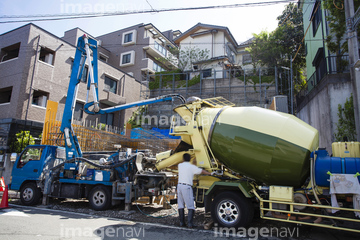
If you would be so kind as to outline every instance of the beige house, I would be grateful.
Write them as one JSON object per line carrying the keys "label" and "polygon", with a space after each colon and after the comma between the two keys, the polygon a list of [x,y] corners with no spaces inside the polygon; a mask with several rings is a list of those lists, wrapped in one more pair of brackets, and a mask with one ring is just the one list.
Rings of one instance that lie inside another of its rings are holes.
{"label": "beige house", "polygon": [[249,43],[247,42],[239,45],[227,27],[198,23],[175,39],[173,40],[181,49],[194,48],[208,51],[208,59],[198,62],[194,62],[185,69],[185,71],[201,70],[204,78],[228,78],[227,74],[230,69],[242,69],[251,63],[251,57],[249,60],[249,55],[245,50]]}

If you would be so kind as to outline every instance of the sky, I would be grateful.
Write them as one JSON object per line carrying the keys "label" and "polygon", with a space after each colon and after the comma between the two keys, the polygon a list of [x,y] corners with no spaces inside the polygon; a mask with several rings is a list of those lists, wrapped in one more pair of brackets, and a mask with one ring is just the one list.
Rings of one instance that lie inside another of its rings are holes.
{"label": "sky", "polygon": [[[161,31],[174,30],[179,30],[183,32],[200,22],[206,24],[228,27],[237,42],[241,43],[251,38],[253,33],[257,34],[264,30],[269,31],[273,31],[277,26],[278,22],[276,18],[281,15],[287,3],[279,3],[273,5],[248,7],[201,10],[179,11],[135,14],[129,15],[78,19],[74,19],[51,21],[38,21],[33,23],[59,37],[63,37],[65,31],[78,27],[95,37],[124,28],[142,23],[151,23]],[[152,9],[157,10],[179,8],[213,6],[265,2],[276,2],[276,0],[202,0],[195,1],[191,0],[84,0],[0,0],[0,22],[21,20],[16,18],[6,18],[6,16],[22,16],[52,14],[73,14],[99,12],[121,11],[122,12],[151,10]],[[17,23],[0,23],[0,34],[24,25],[30,22],[19,22]],[[33,17],[30,19],[37,19],[40,17]]]}

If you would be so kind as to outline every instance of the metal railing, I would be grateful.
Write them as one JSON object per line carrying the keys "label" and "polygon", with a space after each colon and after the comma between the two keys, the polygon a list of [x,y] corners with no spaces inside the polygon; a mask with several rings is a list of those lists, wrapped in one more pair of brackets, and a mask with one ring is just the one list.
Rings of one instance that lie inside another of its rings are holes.
{"label": "metal railing", "polygon": [[336,57],[338,56],[330,56],[325,58],[320,61],[316,70],[308,79],[306,83],[303,87],[301,91],[296,95],[296,100],[298,105],[301,103],[305,96],[309,94],[314,88],[317,85],[328,75],[332,74],[347,73],[350,71],[349,62],[349,56],[347,55]]}

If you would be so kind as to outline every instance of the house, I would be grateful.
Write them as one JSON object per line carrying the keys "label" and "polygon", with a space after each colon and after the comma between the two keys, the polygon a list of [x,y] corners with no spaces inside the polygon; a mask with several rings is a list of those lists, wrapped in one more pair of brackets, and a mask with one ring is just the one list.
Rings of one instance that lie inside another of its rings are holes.
{"label": "house", "polygon": [[[58,113],[62,113],[66,98],[71,96],[66,96],[75,52],[77,38],[86,32],[78,28],[67,31],[62,39],[31,23],[0,35],[0,97],[0,143],[4,149],[8,144],[9,133],[14,134],[22,130],[28,130],[37,131],[34,137],[38,137],[41,132],[46,110],[47,100],[51,100],[59,103]],[[99,97],[102,108],[140,100],[140,83],[127,73],[121,70],[118,65],[114,66],[107,59],[112,53],[104,47],[99,47],[100,59],[98,66],[99,80]],[[133,109],[111,114],[89,116],[82,111],[86,98],[87,69],[79,86],[74,115],[74,120],[78,122],[91,121],[93,125],[97,123],[103,123],[109,125],[114,129],[120,130],[124,126],[124,122],[132,115]],[[58,115],[57,120],[61,120],[61,116]]]}
{"label": "house", "polygon": [[[331,144],[334,140],[334,134],[336,131],[336,124],[338,121],[338,104],[343,105],[351,95],[352,91],[352,87],[348,65],[344,68],[337,63],[335,54],[330,52],[324,40],[330,33],[330,29],[325,17],[329,14],[323,7],[323,2],[319,0],[306,0],[304,1],[299,1],[299,7],[303,12],[304,33],[306,32],[304,43],[306,54],[306,67],[307,75],[306,86],[296,95],[297,107],[297,116],[319,130],[320,139],[320,147],[325,147],[331,150]],[[342,61],[348,61],[348,56],[343,56]]]}
{"label": "house", "polygon": [[133,26],[116,31],[97,37],[101,42],[101,46],[109,50],[110,54],[103,53],[104,57],[106,57],[108,63],[121,69],[134,77],[139,82],[143,81],[146,77],[146,75],[168,70],[177,67],[172,61],[167,61],[166,59],[175,58],[169,50],[177,47],[172,41],[174,37],[178,36],[182,32],[169,30],[163,33],[152,24],[145,24],[141,23]]}
{"label": "house", "polygon": [[[227,27],[198,23],[174,39],[174,43],[180,48],[179,66],[181,67],[182,72],[178,73],[173,72],[157,74],[156,79],[148,79],[149,85],[150,96],[155,97],[159,95],[178,93],[182,95],[186,98],[195,96],[203,99],[217,97],[222,97],[230,101],[238,106],[260,106],[264,107],[269,103],[269,99],[276,95],[274,75],[264,78],[265,71],[257,71],[253,69],[251,56],[245,49],[250,46],[252,39],[240,44],[239,45]],[[149,106],[147,112],[149,117],[143,127],[155,127],[165,128],[169,126],[170,120],[173,113],[174,103],[164,103],[160,109],[153,106]],[[202,52],[206,52],[207,57],[199,58],[192,58]],[[182,53],[193,51],[186,57],[182,58]],[[155,119],[149,118],[152,116],[161,116],[162,118]]]}
{"label": "house", "polygon": [[226,69],[235,68],[242,65],[242,59],[238,55],[238,48],[239,46],[235,39],[227,27],[198,23],[173,40],[181,49],[185,50],[188,48],[192,48],[207,51],[208,57],[199,61],[188,64],[183,71],[201,70],[204,78],[214,77],[213,74],[215,74],[217,78],[226,78]]}

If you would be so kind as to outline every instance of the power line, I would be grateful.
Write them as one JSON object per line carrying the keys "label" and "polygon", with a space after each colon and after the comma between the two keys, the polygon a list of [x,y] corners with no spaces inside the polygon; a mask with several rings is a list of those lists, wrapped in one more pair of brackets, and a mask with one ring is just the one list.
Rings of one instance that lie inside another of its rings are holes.
{"label": "power line", "polygon": [[[205,10],[214,9],[235,8],[246,7],[254,7],[265,6],[295,2],[297,0],[282,0],[278,1],[272,1],[251,3],[247,3],[226,5],[196,7],[174,8],[157,10],[153,9],[148,10],[132,11],[122,11],[104,12],[88,13],[68,14],[70,13],[64,14],[26,15],[6,15],[0,16],[0,18],[21,19],[23,20],[17,20],[1,21],[0,23],[8,23],[27,22],[46,21],[65,20],[85,18],[105,17],[110,16],[118,16],[138,14],[151,13],[169,12],[182,11]],[[27,20],[23,19],[26,18]]]}

